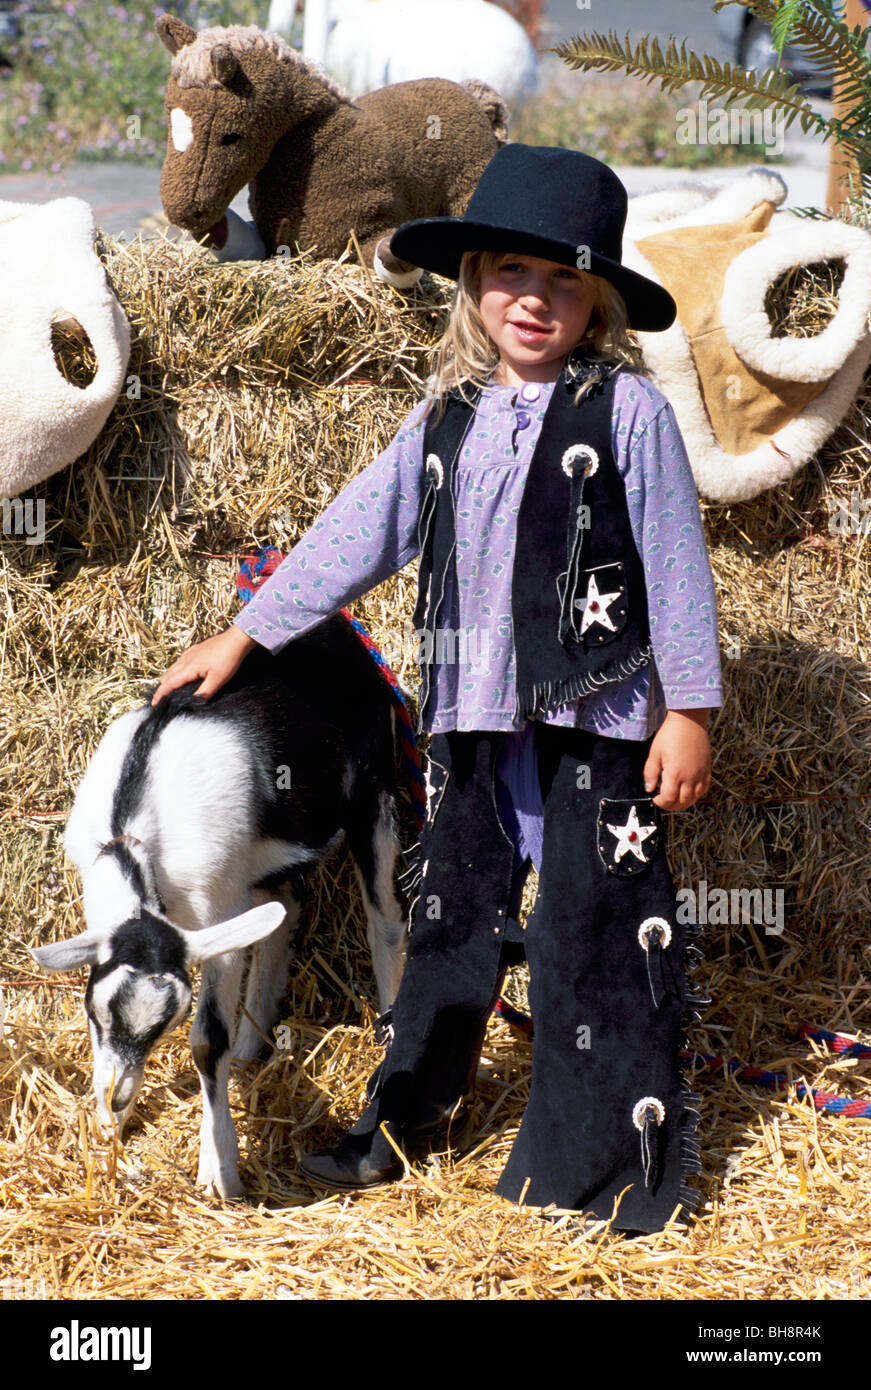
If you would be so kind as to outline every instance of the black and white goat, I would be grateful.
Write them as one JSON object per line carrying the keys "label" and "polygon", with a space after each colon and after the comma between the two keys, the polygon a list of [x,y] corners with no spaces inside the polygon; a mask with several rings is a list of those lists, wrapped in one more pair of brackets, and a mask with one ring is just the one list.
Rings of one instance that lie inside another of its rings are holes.
{"label": "black and white goat", "polygon": [[405,927],[392,883],[396,851],[394,721],[390,691],[348,622],[338,614],[274,655],[259,647],[247,655],[236,675],[209,700],[194,696],[196,681],[120,718],[106,731],[78,790],[65,833],[66,851],[81,873],[87,930],[79,938],[38,948],[32,954],[50,972],[90,965],[85,1001],[94,1058],[94,1084],[101,1123],[123,1129],[141,1084],[146,1058],[158,1039],[184,1018],[191,1004],[190,965],[202,961],[202,980],[190,1045],[201,1079],[203,1103],[198,1185],[226,1197],[241,1195],[237,1141],[228,1101],[230,1055],[246,947],[256,942],[244,1002],[257,1027],[243,1017],[232,1054],[246,1060],[256,1056],[274,1022],[286,982],[288,931],[297,914],[303,879],[345,836],[361,886],[381,1010],[392,1004],[402,966]]}

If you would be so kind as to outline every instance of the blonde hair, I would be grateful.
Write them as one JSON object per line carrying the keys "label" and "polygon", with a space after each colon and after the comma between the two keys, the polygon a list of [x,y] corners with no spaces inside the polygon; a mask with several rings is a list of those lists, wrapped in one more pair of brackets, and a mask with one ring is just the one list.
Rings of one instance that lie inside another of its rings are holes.
{"label": "blonde hair", "polygon": [[[445,393],[453,387],[463,388],[465,383],[483,386],[499,362],[499,352],[487,332],[479,309],[481,276],[494,268],[504,253],[478,250],[463,253],[456,291],[445,330],[432,352],[433,372],[427,383],[427,390],[432,396],[427,415],[438,399],[440,417],[445,407]],[[607,279],[582,271],[594,282],[596,293],[588,324],[580,340],[590,357],[606,364],[642,370],[641,352],[629,326],[628,314],[622,295]],[[589,380],[581,383],[575,397],[576,405],[591,384]]]}

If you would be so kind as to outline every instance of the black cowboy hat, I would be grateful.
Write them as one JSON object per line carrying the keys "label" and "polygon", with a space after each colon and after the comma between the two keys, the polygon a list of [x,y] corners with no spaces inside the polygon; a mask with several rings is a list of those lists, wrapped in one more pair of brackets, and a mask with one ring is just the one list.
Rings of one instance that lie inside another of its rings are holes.
{"label": "black cowboy hat", "polygon": [[458,279],[462,253],[473,250],[505,251],[527,254],[590,271],[612,283],[624,299],[633,329],[656,332],[668,328],[676,318],[676,302],[660,284],[621,265],[623,227],[626,220],[628,197],[622,182],[606,164],[579,151],[511,143],[501,146],[484,169],[463,217],[431,217],[406,222],[391,236],[390,249],[399,258],[448,278]]}

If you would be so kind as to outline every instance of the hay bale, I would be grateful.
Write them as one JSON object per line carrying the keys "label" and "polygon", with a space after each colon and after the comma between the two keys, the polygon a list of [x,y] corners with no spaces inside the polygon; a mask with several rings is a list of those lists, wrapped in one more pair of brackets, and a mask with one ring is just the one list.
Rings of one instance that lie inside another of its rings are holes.
{"label": "hay bale", "polygon": [[[0,722],[0,882],[8,1021],[0,1065],[0,1275],[29,1270],[52,1297],[198,1296],[439,1297],[734,1297],[736,1280],[746,1297],[846,1296],[845,1260],[871,1196],[860,1148],[868,1123],[816,1117],[809,1107],[717,1079],[703,1082],[701,1215],[695,1227],[615,1245],[502,1204],[491,1191],[521,1115],[529,1080],[529,1045],[493,1022],[469,1119],[470,1151],[361,1199],[313,1201],[295,1160],[357,1114],[365,1079],[378,1055],[369,1030],[374,992],[356,886],[346,862],[322,872],[306,914],[285,1008],[291,1047],[233,1081],[247,1179],[257,1206],[223,1206],[194,1192],[199,1090],[181,1031],[158,1047],[124,1151],[97,1142],[88,1100],[89,1060],[77,978],[41,980],[24,947],[82,929],[78,881],[61,854],[60,833],[76,786],[109,720],[131,706],[185,646],[214,632],[238,611],[233,582],[239,556],[257,542],[290,546],[341,487],[383,447],[417,399],[451,288],[433,279],[401,296],[349,261],[219,265],[193,245],[161,241],[123,245],[104,238],[101,254],[134,330],[128,387],[88,455],[41,486],[48,535],[41,546],[5,536],[0,558],[6,602]],[[698,1049],[791,1068],[812,1084],[868,1095],[860,1068],[790,1039],[799,1018],[852,1032],[867,1025],[867,921],[870,908],[869,537],[831,531],[832,503],[871,496],[870,383],[818,461],[786,487],[740,507],[703,507],[718,590],[728,704],[714,723],[715,777],[708,805],[671,819],[673,868],[678,885],[784,889],[788,919],[782,937],[749,923],[707,927],[703,973],[714,1001],[691,1041]],[[415,566],[353,605],[379,642],[412,615]],[[784,324],[813,325],[830,313],[834,282],[798,276],[774,304]],[[59,331],[55,345],[71,379],[88,379],[87,347]],[[414,827],[405,802],[401,834],[410,845]],[[521,972],[509,990],[522,1003]],[[407,661],[399,678],[415,686]]]}

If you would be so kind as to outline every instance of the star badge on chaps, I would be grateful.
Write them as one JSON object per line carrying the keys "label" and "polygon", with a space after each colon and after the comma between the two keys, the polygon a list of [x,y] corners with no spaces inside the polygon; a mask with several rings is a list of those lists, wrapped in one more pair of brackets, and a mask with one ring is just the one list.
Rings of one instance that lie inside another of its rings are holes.
{"label": "star badge on chaps", "polygon": [[649,796],[631,799],[602,799],[599,804],[597,823],[597,846],[600,859],[608,872],[623,877],[644,872],[658,852],[661,836],[659,811]]}

